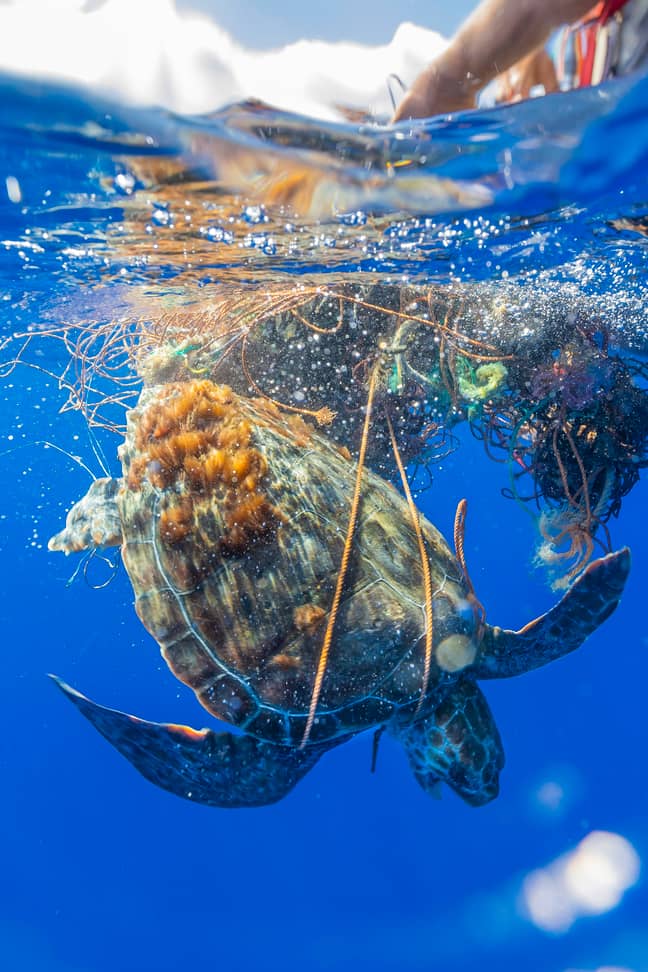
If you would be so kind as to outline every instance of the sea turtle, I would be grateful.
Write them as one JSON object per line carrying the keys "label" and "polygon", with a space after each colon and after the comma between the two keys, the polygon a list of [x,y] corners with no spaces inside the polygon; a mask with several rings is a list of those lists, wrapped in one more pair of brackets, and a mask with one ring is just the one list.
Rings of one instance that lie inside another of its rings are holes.
{"label": "sea turtle", "polygon": [[[240,734],[149,722],[95,704],[59,680],[60,687],[97,729],[150,780],[183,797],[215,806],[258,806],[281,799],[328,749],[365,729],[386,727],[403,743],[418,782],[430,793],[445,781],[468,803],[480,806],[495,797],[504,760],[498,730],[476,680],[520,675],[575,649],[617,607],[630,567],[627,548],[593,562],[554,608],[517,632],[487,625],[465,570],[461,542],[455,557],[439,532],[410,506],[394,486],[365,470],[348,566],[331,626],[331,615],[345,542],[345,527],[356,487],[356,465],[347,452],[299,419],[260,399],[248,399],[206,379],[148,387],[128,416],[126,438],[119,451],[124,477],[98,480],[68,515],[65,529],[50,541],[50,549],[69,552],[121,544],[123,560],[134,589],[137,613],[177,677],[192,688],[207,711],[243,730]],[[313,720],[308,717],[317,670],[323,675]],[[320,666],[323,641],[329,626],[332,631],[327,669]]]}

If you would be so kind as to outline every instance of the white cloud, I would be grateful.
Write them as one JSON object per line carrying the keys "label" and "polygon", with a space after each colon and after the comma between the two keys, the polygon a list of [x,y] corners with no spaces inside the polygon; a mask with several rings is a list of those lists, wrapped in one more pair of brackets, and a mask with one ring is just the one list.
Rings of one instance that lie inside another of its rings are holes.
{"label": "white cloud", "polygon": [[158,104],[183,113],[204,112],[252,96],[282,108],[331,119],[340,118],[335,106],[372,111],[385,116],[391,111],[386,79],[394,72],[407,84],[445,43],[439,34],[407,23],[401,25],[388,45],[373,47],[349,43],[334,44],[303,40],[275,51],[256,52],[243,47],[214,22],[201,14],[178,12],[174,0],[110,0],[99,6],[80,0],[12,0],[0,6],[0,70],[34,77],[76,82],[135,104]]}

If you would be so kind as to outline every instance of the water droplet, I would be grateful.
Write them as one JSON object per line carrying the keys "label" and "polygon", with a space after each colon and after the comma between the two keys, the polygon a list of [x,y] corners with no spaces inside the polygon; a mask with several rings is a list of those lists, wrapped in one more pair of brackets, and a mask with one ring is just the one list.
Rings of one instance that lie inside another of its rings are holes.
{"label": "water droplet", "polygon": [[201,232],[211,241],[216,242],[221,242],[227,244],[231,244],[234,238],[232,233],[219,226],[211,226]]}
{"label": "water droplet", "polygon": [[14,176],[8,175],[5,180],[7,196],[12,203],[16,204],[22,202],[22,191],[18,179]]}
{"label": "water droplet", "polygon": [[115,177],[114,182],[115,189],[122,194],[128,195],[132,194],[135,184],[135,178],[129,173],[120,173]]}
{"label": "water droplet", "polygon": [[151,220],[155,225],[162,226],[168,226],[171,221],[171,214],[164,207],[156,207],[152,213]]}
{"label": "water droplet", "polygon": [[256,205],[251,205],[244,208],[241,215],[244,220],[249,223],[254,224],[269,221],[262,206]]}

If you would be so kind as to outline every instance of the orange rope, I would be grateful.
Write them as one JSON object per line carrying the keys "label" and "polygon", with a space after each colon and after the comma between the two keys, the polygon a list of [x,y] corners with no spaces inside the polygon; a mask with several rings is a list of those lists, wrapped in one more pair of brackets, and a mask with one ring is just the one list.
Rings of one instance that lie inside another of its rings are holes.
{"label": "orange rope", "polygon": [[359,506],[363,470],[365,461],[376,380],[376,370],[371,377],[369,386],[365,419],[359,453],[356,479],[344,547],[333,600],[321,649],[311,698],[306,726],[299,749],[303,749],[307,743],[311,732],[320,695],[336,621],[349,562]]}
{"label": "orange rope", "polygon": [[468,600],[472,606],[477,622],[478,630],[482,629],[485,622],[486,615],[484,607],[477,597],[467,567],[464,548],[465,525],[467,509],[467,502],[464,497],[458,504],[455,516],[453,536],[456,556],[463,574],[468,592]]}
{"label": "orange rope", "polygon": [[293,308],[288,308],[289,312],[302,323],[310,329],[319,334],[328,335],[334,334],[338,332],[344,323],[344,318],[343,299],[340,295],[339,299],[339,314],[337,324],[331,328],[322,328],[310,321]]}
{"label": "orange rope", "polygon": [[465,498],[459,501],[455,515],[453,535],[456,556],[468,585],[472,588],[468,575],[464,549],[464,544],[465,524],[467,509],[467,502]]}
{"label": "orange rope", "polygon": [[433,645],[433,632],[432,587],[430,567],[419,518],[418,512],[413,500],[406,473],[398,447],[390,417],[386,413],[386,419],[391,440],[392,448],[400,475],[412,522],[417,538],[421,565],[423,574],[426,618],[426,631],[423,679],[419,699],[415,714],[418,714],[424,701],[429,684]]}

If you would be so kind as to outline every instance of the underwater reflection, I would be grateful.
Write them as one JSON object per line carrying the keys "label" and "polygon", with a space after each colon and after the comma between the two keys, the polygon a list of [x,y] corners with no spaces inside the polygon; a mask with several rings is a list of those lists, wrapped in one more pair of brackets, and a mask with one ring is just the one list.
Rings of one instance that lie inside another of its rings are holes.
{"label": "underwater reflection", "polygon": [[572,850],[562,855],[543,868],[533,871],[525,878],[522,890],[522,903],[526,917],[539,928],[550,933],[563,933],[569,930],[578,918],[601,915],[617,907],[625,894],[639,879],[641,864],[637,851],[627,839],[615,833],[593,830]]}

